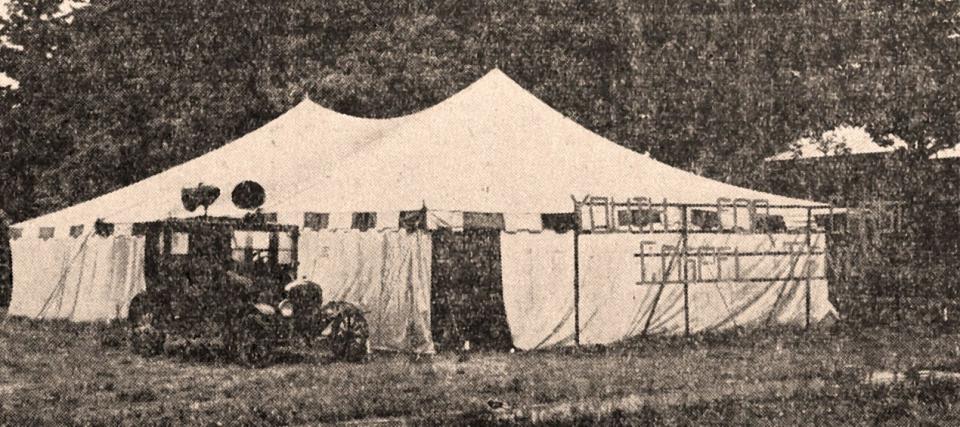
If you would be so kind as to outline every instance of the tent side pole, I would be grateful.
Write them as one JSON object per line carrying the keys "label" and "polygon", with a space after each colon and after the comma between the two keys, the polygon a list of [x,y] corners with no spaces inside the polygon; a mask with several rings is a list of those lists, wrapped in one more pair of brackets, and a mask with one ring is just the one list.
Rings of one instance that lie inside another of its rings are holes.
{"label": "tent side pole", "polygon": [[295,227],[290,234],[291,240],[291,253],[290,257],[291,261],[291,265],[295,275],[293,280],[299,279],[299,249],[300,227]]}
{"label": "tent side pole", "polygon": [[806,264],[805,297],[805,328],[809,329],[811,321],[810,316],[811,294],[811,277],[813,273],[812,254],[814,252],[812,246],[812,208],[807,207],[807,213],[806,236],[806,247],[808,255]]}
{"label": "tent side pole", "polygon": [[580,347],[580,294],[579,271],[579,231],[577,227],[574,230],[574,307],[575,335],[574,337],[576,346]]}
{"label": "tent side pole", "polygon": [[809,330],[811,323],[811,277],[813,273],[813,262],[808,256],[808,260],[806,266],[805,295],[805,328]]}
{"label": "tent side pole", "polygon": [[687,206],[683,206],[681,209],[682,220],[681,225],[682,225],[681,252],[680,261],[681,261],[684,303],[683,307],[684,313],[684,333],[686,337],[690,337],[689,310],[689,297],[688,268],[687,263],[688,241],[688,223]]}
{"label": "tent side pole", "polygon": [[574,275],[573,279],[574,295],[574,342],[577,347],[581,345],[580,328],[580,275],[579,244],[580,228],[582,223],[581,212],[581,206],[578,201],[574,197],[574,211],[575,223],[573,228],[574,238],[573,248],[574,254]]}

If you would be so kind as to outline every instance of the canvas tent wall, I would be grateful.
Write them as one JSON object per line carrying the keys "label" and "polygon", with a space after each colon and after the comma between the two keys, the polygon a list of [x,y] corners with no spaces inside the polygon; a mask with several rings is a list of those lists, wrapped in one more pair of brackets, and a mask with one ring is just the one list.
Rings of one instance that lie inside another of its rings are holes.
{"label": "canvas tent wall", "polygon": [[[235,185],[245,180],[254,180],[265,188],[268,201],[297,191],[298,185],[333,168],[334,164],[360,150],[397,123],[392,120],[380,120],[349,117],[321,107],[309,100],[304,100],[286,113],[255,131],[204,155],[121,189],[71,207],[14,225],[12,229],[13,275],[13,295],[9,315],[44,318],[61,317],[81,321],[70,309],[54,312],[39,309],[47,297],[42,290],[51,290],[47,273],[71,268],[69,260],[48,266],[41,263],[49,251],[66,253],[76,249],[78,239],[93,232],[96,220],[114,224],[120,229],[129,229],[133,224],[154,221],[172,217],[191,217],[201,212],[187,212],[180,201],[181,189],[196,186],[200,183],[218,186],[223,193],[209,209],[210,215],[239,217],[248,212],[233,207],[229,194]],[[85,293],[105,291],[121,284],[98,282],[81,285]],[[103,300],[99,318],[82,320],[103,320],[115,317],[113,301]],[[115,267],[120,268],[124,260],[117,258]]]}
{"label": "canvas tent wall", "polygon": [[[630,229],[619,221],[610,229],[584,227],[575,231],[546,214],[535,220],[510,214],[498,215],[503,221],[477,220],[475,214],[427,212],[428,216],[443,216],[445,221],[427,221],[422,229],[405,232],[397,216],[375,215],[378,221],[365,232],[344,221],[313,224],[318,228],[304,230],[300,274],[328,285],[338,297],[362,305],[376,318],[392,317],[394,346],[375,345],[380,348],[414,349],[452,349],[469,340],[474,347],[504,348],[500,338],[509,337],[508,345],[523,349],[576,344],[607,344],[642,335],[695,333],[733,328],[786,324],[804,327],[836,314],[829,299],[826,277],[826,235],[812,224],[776,230],[744,230],[724,221],[718,228],[707,230],[689,225],[687,252],[679,254],[685,229],[674,226]],[[383,244],[385,239],[411,242],[404,244]],[[690,267],[681,276],[680,264]]]}
{"label": "canvas tent wall", "polygon": [[[144,238],[121,234],[104,237],[91,231],[75,237],[63,236],[46,239],[17,239],[12,242],[14,285],[8,315],[80,321],[91,321],[126,317],[129,301],[138,293],[145,289],[144,276]],[[24,286],[24,281],[16,282],[17,277],[29,279],[28,286]]]}
{"label": "canvas tent wall", "polygon": [[[818,208],[816,203],[744,189],[690,174],[619,146],[569,120],[520,87],[497,69],[447,100],[415,114],[383,120],[347,117],[305,101],[264,128],[195,160],[102,198],[18,225],[23,239],[38,239],[40,228],[92,223],[98,217],[117,224],[191,215],[179,208],[179,189],[202,181],[229,190],[236,181],[251,179],[263,183],[269,196],[262,210],[276,214],[279,222],[304,226],[304,238],[300,240],[300,273],[330,287],[333,295],[368,306],[378,347],[431,352],[437,333],[433,310],[438,295],[473,289],[478,280],[486,284],[472,299],[478,306],[462,303],[456,312],[474,310],[483,316],[448,315],[443,322],[474,325],[483,324],[482,317],[505,318],[513,345],[522,348],[537,347],[524,337],[563,327],[570,321],[509,314],[527,297],[526,312],[567,313],[571,307],[566,298],[573,285],[568,276],[521,274],[523,268],[539,270],[534,260],[547,255],[557,260],[556,272],[572,270],[574,259],[563,260],[566,249],[557,246],[575,226],[570,220],[575,200],[598,194],[615,201],[640,200],[712,206],[722,203],[762,203],[802,208]],[[480,253],[499,262],[483,262],[470,275],[449,275],[441,293],[435,275],[442,270],[437,253],[464,260],[460,254]],[[560,233],[556,241],[531,239],[519,247],[514,237],[521,233],[547,237],[546,227]],[[15,273],[15,287],[39,287],[32,275]],[[742,227],[745,216],[730,218],[717,211],[718,223],[733,223],[727,232]],[[637,331],[628,327],[607,333],[601,341],[627,338]],[[801,220],[788,209],[770,211],[795,227]],[[210,208],[213,214],[240,214],[223,201]],[[758,312],[777,311],[784,301],[771,297]],[[817,294],[824,313],[831,311],[825,290]],[[537,296],[547,293],[561,299],[537,305]],[[770,318],[794,320],[795,312]],[[455,238],[437,240],[439,233],[453,233]],[[597,238],[597,249],[607,247],[606,238]],[[14,257],[27,258],[31,254],[15,250]],[[670,207],[668,222],[679,219]],[[436,245],[461,245],[458,251]],[[644,234],[630,234],[630,239],[643,239]],[[482,235],[488,245],[473,242]],[[337,236],[340,229],[355,230]],[[713,322],[722,328],[731,322]]]}
{"label": "canvas tent wall", "polygon": [[[295,216],[301,213],[339,211],[341,216],[357,211],[376,218],[396,218],[398,214],[428,207],[428,229],[471,230],[469,222],[499,214],[500,230],[543,230],[542,216],[572,211],[571,195],[580,198],[592,194],[623,201],[642,195],[648,201],[711,205],[760,200],[773,206],[792,206],[771,210],[794,229],[806,226],[807,213],[804,207],[820,208],[825,205],[740,188],[693,175],[621,147],[577,125],[531,95],[497,70],[436,107],[398,119],[400,124],[333,172],[304,185],[302,191],[287,200],[276,199],[265,209]],[[797,281],[791,282],[786,301],[776,295],[758,299],[758,306],[741,307],[745,312],[789,323],[804,318],[804,308],[796,305]],[[542,281],[528,274],[521,280],[501,278],[508,318],[518,287]],[[826,283],[820,278],[815,283],[814,319],[820,319],[833,311],[826,295]],[[551,281],[549,295],[572,299],[572,278],[549,276],[558,279]],[[513,267],[520,255],[501,246],[502,273]],[[555,325],[541,319],[532,319],[527,327],[538,331],[551,330]],[[712,329],[750,322],[734,315],[733,320],[709,325]],[[573,257],[569,256],[549,272],[570,271]],[[520,312],[529,313],[548,304],[535,299]],[[570,304],[550,306],[549,313],[567,313]],[[537,257],[550,246],[525,248]],[[524,328],[521,323],[510,321],[511,333]],[[733,222],[728,208],[718,221]],[[773,279],[766,289],[781,289]],[[730,237],[717,234],[717,241],[730,241]],[[742,210],[739,221],[751,221]],[[502,234],[501,243],[515,238]],[[674,212],[671,216],[675,222],[681,217]],[[770,310],[786,310],[772,316]],[[626,330],[621,339],[636,331]],[[662,331],[676,333],[676,328]],[[722,304],[717,297],[710,301]]]}

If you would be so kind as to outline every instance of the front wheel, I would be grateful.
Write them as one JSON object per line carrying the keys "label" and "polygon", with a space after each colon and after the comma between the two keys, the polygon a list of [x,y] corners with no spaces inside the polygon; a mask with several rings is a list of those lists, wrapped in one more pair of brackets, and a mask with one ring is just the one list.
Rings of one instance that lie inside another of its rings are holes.
{"label": "front wheel", "polygon": [[351,304],[343,302],[332,302],[327,305],[324,311],[333,312],[330,327],[330,334],[328,338],[332,354],[335,360],[355,362],[361,361],[367,355],[369,333],[368,326],[361,310],[357,307]]}
{"label": "front wheel", "polygon": [[251,313],[244,316],[233,325],[226,338],[226,346],[230,355],[235,361],[244,366],[257,367],[265,366],[269,362],[271,351],[268,341],[269,332],[259,319],[259,314]]}

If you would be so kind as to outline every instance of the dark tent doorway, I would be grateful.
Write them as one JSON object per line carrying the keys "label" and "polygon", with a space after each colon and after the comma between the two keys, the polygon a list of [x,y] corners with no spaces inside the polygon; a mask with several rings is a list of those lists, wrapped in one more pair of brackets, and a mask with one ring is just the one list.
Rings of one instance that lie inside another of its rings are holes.
{"label": "dark tent doorway", "polygon": [[433,340],[439,351],[461,349],[466,341],[470,341],[471,349],[509,349],[512,344],[503,301],[500,250],[500,229],[484,228],[460,231],[442,230],[434,231],[432,235],[433,246],[431,284],[431,320]]}

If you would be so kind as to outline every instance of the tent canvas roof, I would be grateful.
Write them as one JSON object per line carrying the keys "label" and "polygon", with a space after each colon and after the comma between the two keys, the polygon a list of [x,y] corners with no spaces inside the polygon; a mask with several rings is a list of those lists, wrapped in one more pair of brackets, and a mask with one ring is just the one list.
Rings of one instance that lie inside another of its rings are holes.
{"label": "tent canvas roof", "polygon": [[586,195],[609,196],[622,200],[642,196],[657,201],[664,199],[679,203],[715,203],[718,198],[766,199],[772,204],[797,205],[817,205],[812,202],[768,194],[726,184],[683,171],[618,145],[586,129],[545,104],[498,70],[493,70],[475,83],[433,108],[401,118],[398,126],[367,149],[339,164],[336,170],[305,185],[306,190],[288,199],[272,203],[265,209],[269,211],[392,211],[418,208],[424,204],[429,209],[519,213],[568,212],[572,210],[571,196],[582,197]]}
{"label": "tent canvas roof", "polygon": [[815,203],[745,189],[691,174],[620,146],[588,130],[548,106],[496,69],[476,82],[441,103],[414,114],[388,119],[369,119],[343,115],[306,100],[263,127],[220,148],[154,176],[98,198],[19,224],[23,226],[53,226],[91,223],[98,217],[110,222],[125,223],[197,215],[185,211],[180,204],[180,189],[203,183],[221,187],[222,195],[210,209],[211,215],[242,215],[230,202],[229,193],[238,182],[249,179],[261,183],[268,193],[264,211],[288,213],[416,210],[425,205],[428,209],[512,213],[571,212],[571,196],[645,197],[679,203],[715,203],[718,198],[766,199],[772,204],[819,206]]}
{"label": "tent canvas roof", "polygon": [[393,120],[376,120],[346,116],[320,106],[308,100],[304,100],[289,111],[260,128],[234,141],[208,153],[158,174],[94,199],[18,224],[20,226],[47,226],[87,224],[100,217],[110,222],[125,223],[197,215],[183,209],[180,199],[180,190],[201,183],[218,186],[221,190],[221,197],[208,209],[211,215],[241,216],[243,212],[233,206],[229,194],[236,184],[244,180],[254,180],[265,187],[268,201],[297,191],[300,183],[307,182],[319,172],[332,168],[338,161],[355,153],[398,124]]}

